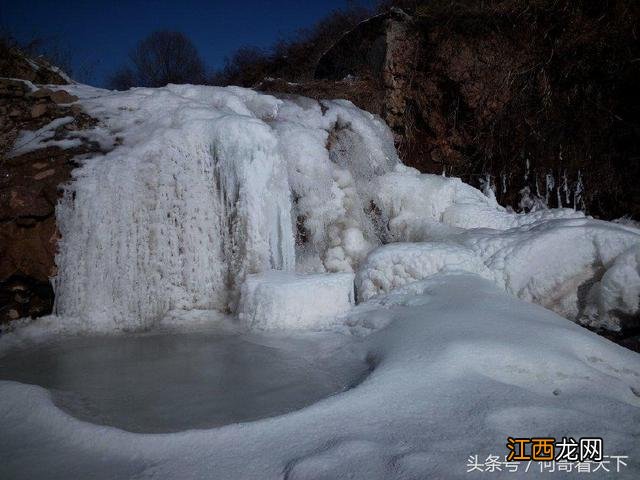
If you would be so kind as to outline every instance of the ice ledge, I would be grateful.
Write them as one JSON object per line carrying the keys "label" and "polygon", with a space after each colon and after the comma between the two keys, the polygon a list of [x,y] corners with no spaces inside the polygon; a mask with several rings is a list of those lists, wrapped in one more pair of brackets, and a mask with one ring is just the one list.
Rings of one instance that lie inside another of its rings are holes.
{"label": "ice ledge", "polygon": [[306,329],[319,330],[329,328],[335,324],[336,317],[350,310],[354,304],[354,273],[344,273],[302,274],[278,271],[269,271],[264,273],[249,275],[242,288],[239,310],[240,319],[249,329],[258,330]]}

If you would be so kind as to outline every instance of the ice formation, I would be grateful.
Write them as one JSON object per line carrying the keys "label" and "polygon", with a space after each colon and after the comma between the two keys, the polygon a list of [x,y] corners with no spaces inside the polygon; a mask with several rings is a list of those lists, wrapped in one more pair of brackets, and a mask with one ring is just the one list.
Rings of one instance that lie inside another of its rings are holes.
{"label": "ice formation", "polygon": [[[161,89],[134,89],[123,94],[79,86],[65,87],[81,98],[81,103],[120,144],[108,154],[87,160],[75,173],[56,212],[62,237],[58,258],[59,273],[55,281],[57,313],[63,317],[90,318],[88,330],[134,329],[148,326],[172,309],[212,308],[235,311],[242,283],[246,275],[271,270],[321,272],[351,272],[378,241],[366,209],[365,185],[372,177],[388,171],[398,162],[389,131],[382,121],[344,101],[318,102],[302,99],[281,99],[240,88],[171,86]],[[296,222],[306,244],[296,250]]]}
{"label": "ice formation", "polygon": [[[633,254],[621,254],[640,243],[640,230],[630,225],[594,220],[573,209],[538,209],[527,214],[510,212],[497,204],[493,195],[488,196],[458,179],[420,173],[413,169],[399,165],[393,171],[374,179],[374,200],[385,225],[383,236],[385,242],[402,242],[383,246],[372,252],[357,272],[356,287],[359,300],[365,300],[442,271],[466,271],[491,279],[500,287],[522,299],[540,304],[568,318],[597,327],[619,330],[621,316],[634,317],[640,313],[636,291],[640,290]],[[619,282],[608,279],[624,278],[629,281],[623,292]],[[617,293],[602,293],[612,288]],[[613,272],[603,275],[610,267]],[[614,281],[616,286],[605,287]]]}
{"label": "ice formation", "polygon": [[[633,226],[596,221],[575,210],[541,208],[519,214],[497,205],[490,178],[486,182],[485,194],[456,178],[423,174],[398,162],[391,132],[381,120],[346,101],[319,101],[293,96],[276,97],[241,88],[181,86],[113,92],[77,85],[66,87],[101,124],[86,134],[105,145],[116,144],[108,154],[86,160],[66,189],[57,212],[62,237],[56,282],[56,310],[63,318],[75,318],[89,330],[138,329],[151,325],[171,310],[199,308],[238,312],[241,288],[248,275],[274,270],[303,273],[355,273],[360,301],[442,271],[462,270],[479,274],[518,297],[544,305],[569,318],[602,328],[618,329],[621,316],[635,316],[639,309],[632,299],[638,282],[621,267],[613,267],[616,257],[640,241],[640,232]],[[245,311],[270,302],[252,299]],[[621,278],[633,278],[625,289],[616,286]],[[248,323],[265,326],[258,320]]]}
{"label": "ice formation", "polygon": [[249,275],[242,288],[241,306],[239,314],[240,321],[250,330],[285,330],[308,329],[322,330],[335,326],[337,317],[349,311],[354,305],[354,275],[350,273],[332,273],[304,274],[274,271],[270,271],[261,274]]}
{"label": "ice formation", "polygon": [[[298,411],[242,424],[162,435],[141,435],[77,420],[56,408],[46,389],[13,381],[0,380],[0,476],[10,478],[200,478],[293,479],[349,478],[384,479],[466,477],[464,462],[469,455],[503,455],[508,435],[605,436],[607,453],[639,457],[640,357],[530,301],[594,327],[615,329],[637,320],[640,307],[640,230],[632,222],[600,222],[572,209],[537,208],[523,215],[498,206],[490,178],[484,193],[452,177],[422,174],[399,163],[391,134],[382,121],[347,102],[271,96],[240,88],[180,86],[112,92],[75,85],[66,87],[101,125],[84,134],[112,149],[107,154],[82,160],[56,211],[61,237],[55,288],[57,316],[38,320],[0,338],[0,356],[60,331],[108,332],[181,325],[208,319],[206,327],[232,338],[241,332],[277,353],[283,342],[301,341],[299,369],[311,358],[332,358],[337,370],[348,369],[347,357],[373,369],[360,385]],[[248,348],[250,358],[228,359],[242,374],[271,375]],[[76,361],[94,355],[87,351],[58,365],[72,380],[82,383]],[[188,393],[176,387],[166,400],[178,410],[186,405]],[[630,462],[619,478],[638,478],[638,467]],[[154,373],[154,364],[140,363],[135,371]],[[278,339],[253,330],[280,330]],[[182,362],[168,369],[180,380]],[[110,373],[120,377],[127,365]]]}
{"label": "ice formation", "polygon": [[588,293],[585,308],[581,316],[580,320],[595,327],[604,327],[614,330],[620,330],[622,321],[629,321],[640,312],[640,245],[636,244],[615,258],[598,282],[594,283]]}

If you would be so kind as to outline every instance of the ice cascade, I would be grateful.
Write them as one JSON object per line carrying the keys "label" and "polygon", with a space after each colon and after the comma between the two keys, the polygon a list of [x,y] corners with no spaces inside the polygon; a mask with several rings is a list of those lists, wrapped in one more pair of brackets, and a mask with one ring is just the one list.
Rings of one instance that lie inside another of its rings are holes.
{"label": "ice cascade", "polygon": [[390,171],[398,162],[390,132],[382,121],[345,101],[319,102],[299,98],[281,99],[244,89],[169,85],[161,89],[133,89],[127,92],[110,92],[79,85],[73,88],[85,109],[101,121],[103,135],[112,137],[118,146],[106,154],[82,161],[56,210],[61,238],[56,262],[60,271],[54,281],[57,314],[89,324],[92,330],[124,330],[145,328],[173,309],[212,309],[235,311],[241,285],[247,275],[269,270],[314,272],[351,270],[378,241],[358,191],[372,176]]}
{"label": "ice cascade", "polygon": [[[491,192],[487,195],[456,178],[425,174],[401,164],[395,151],[392,133],[382,120],[344,100],[320,101],[294,96],[274,96],[236,87],[168,86],[164,88],[113,92],[78,85],[64,87],[79,97],[82,107],[101,122],[93,133],[101,144],[117,146],[102,156],[85,159],[65,190],[56,212],[61,238],[56,261],[60,271],[55,279],[56,313],[88,330],[122,330],[146,328],[171,310],[212,309],[237,313],[252,326],[289,327],[332,325],[334,309],[316,317],[287,322],[259,317],[279,305],[305,304],[339,289],[345,303],[332,302],[340,312],[349,307],[354,296],[347,280],[355,274],[355,298],[362,302],[441,272],[466,271],[489,279],[514,296],[545,306],[570,319],[613,331],[635,322],[640,313],[637,252],[640,230],[634,227],[594,220],[571,208],[543,209],[519,214],[499,206]],[[350,274],[309,279],[300,274]],[[290,272],[286,275],[269,275],[272,270]],[[253,283],[243,288],[249,275]]]}

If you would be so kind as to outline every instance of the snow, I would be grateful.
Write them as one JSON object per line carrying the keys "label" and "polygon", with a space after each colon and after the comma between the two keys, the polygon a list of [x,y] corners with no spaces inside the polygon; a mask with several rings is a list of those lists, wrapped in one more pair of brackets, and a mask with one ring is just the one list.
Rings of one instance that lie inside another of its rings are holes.
{"label": "snow", "polygon": [[53,138],[57,129],[66,125],[74,121],[73,117],[68,116],[54,119],[46,125],[35,131],[21,131],[12,148],[8,155],[9,158],[15,157],[36,150],[52,146],[56,146],[65,149],[77,147],[82,144],[80,139],[67,138],[57,139]]}
{"label": "snow", "polygon": [[441,243],[407,243],[403,242],[389,245],[379,248],[370,254],[358,273],[356,281],[356,289],[359,301],[366,301],[378,295],[386,293],[409,284],[443,272],[463,272],[474,273],[484,278],[493,279],[492,273],[472,250],[463,247]]}
{"label": "snow", "polygon": [[[634,256],[623,252],[640,244],[640,230],[613,223],[584,218],[564,219],[541,220],[505,230],[481,229],[431,231],[432,240],[427,242],[390,244],[373,251],[357,273],[356,286],[359,299],[367,299],[443,271],[466,271],[494,281],[497,286],[522,299],[543,305],[570,319],[582,321],[587,308],[588,323],[614,330],[619,329],[618,309],[611,295],[627,298],[621,311],[631,315],[637,313],[638,309],[634,294],[640,286],[637,277]],[[626,292],[621,292],[619,285],[607,287],[619,293],[607,295],[614,304],[605,308],[601,294],[596,293],[601,284],[597,283],[592,294],[588,294],[590,288],[613,263],[612,272],[603,276],[604,284],[617,283],[613,278],[627,278]]]}
{"label": "snow", "polygon": [[421,174],[416,170],[399,164],[394,171],[378,177],[372,182],[373,201],[380,210],[387,229],[387,241],[418,241],[429,239],[435,231],[442,231],[444,224],[451,232],[462,229],[489,228],[499,230],[503,230],[546,220],[561,218],[582,218],[585,214],[569,209],[558,209],[540,210],[526,214],[520,214],[508,211],[497,203],[494,196],[487,196],[480,191],[462,182],[459,178],[445,177],[439,175]]}
{"label": "snow", "polygon": [[586,323],[593,327],[605,327],[612,330],[620,330],[622,319],[631,318],[640,314],[640,245],[635,245],[616,257],[612,264],[605,272],[600,280],[594,283],[588,293],[585,311],[580,319],[582,323]]}
{"label": "snow", "polygon": [[[86,134],[110,151],[81,161],[55,210],[60,234],[55,314],[32,322],[24,320],[0,338],[0,357],[10,368],[0,375],[0,478],[188,478],[298,479],[345,478],[388,479],[465,477],[468,456],[504,455],[506,436],[603,436],[607,455],[629,455],[629,466],[619,478],[637,478],[640,428],[640,357],[574,323],[611,330],[634,326],[640,312],[640,231],[633,222],[603,222],[571,209],[547,209],[539,191],[527,195],[543,202],[519,214],[497,205],[492,178],[485,179],[484,192],[447,176],[422,174],[399,163],[391,132],[380,119],[344,101],[317,101],[294,96],[273,96],[246,89],[182,85],[114,92],[76,85],[64,86],[100,124]],[[171,426],[159,425],[146,411],[157,407]],[[297,384],[307,385],[314,394],[297,403]],[[104,370],[86,373],[94,357]],[[39,132],[49,141],[54,126]],[[119,394],[99,392],[108,384]]]}
{"label": "snow", "polygon": [[349,311],[354,304],[354,275],[350,273],[334,273],[304,274],[276,271],[269,271],[261,274],[249,275],[243,285],[239,311],[239,317],[249,330],[287,330],[306,329],[325,330],[335,325],[338,316]]}
{"label": "snow", "polygon": [[[398,164],[393,171],[377,177],[373,182],[373,201],[380,212],[384,228],[382,239],[386,242],[399,242],[384,245],[373,251],[361,265],[356,278],[358,299],[366,299],[442,271],[461,270],[492,279],[501,288],[525,300],[543,305],[570,319],[609,330],[619,330],[620,314],[634,316],[638,311],[633,295],[640,284],[635,276],[625,273],[629,286],[622,309],[604,306],[602,296],[595,291],[588,295],[590,286],[597,282],[619,255],[640,242],[640,231],[631,224],[597,221],[571,209],[539,209],[526,214],[511,212],[498,205],[493,195],[488,196],[458,179],[420,173]],[[630,259],[625,257],[619,263],[627,263]]]}
{"label": "snow", "polygon": [[[9,381],[0,381],[1,476],[8,478],[211,478],[278,479],[358,478],[362,479],[465,478],[468,455],[506,455],[506,436],[546,434],[554,436],[604,436],[605,455],[628,455],[627,464],[615,478],[637,478],[640,447],[636,439],[640,431],[640,371],[640,357],[540,307],[517,300],[476,275],[437,275],[412,285],[412,291],[359,305],[348,315],[344,328],[367,331],[367,320],[375,315],[386,328],[372,329],[359,341],[376,368],[355,388],[320,401],[301,410],[259,421],[160,435],[137,434],[81,421],[57,408],[45,388]],[[186,396],[172,400],[178,409],[188,401]]]}

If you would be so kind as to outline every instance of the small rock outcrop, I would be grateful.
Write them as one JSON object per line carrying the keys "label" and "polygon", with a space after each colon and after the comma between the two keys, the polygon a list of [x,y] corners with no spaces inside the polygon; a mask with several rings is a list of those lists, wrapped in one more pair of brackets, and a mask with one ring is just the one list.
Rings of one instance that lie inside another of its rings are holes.
{"label": "small rock outcrop", "polygon": [[57,67],[50,64],[44,57],[31,58],[19,49],[11,45],[4,40],[0,40],[0,77],[22,79],[38,84],[50,84],[63,85],[71,82],[68,76]]}

